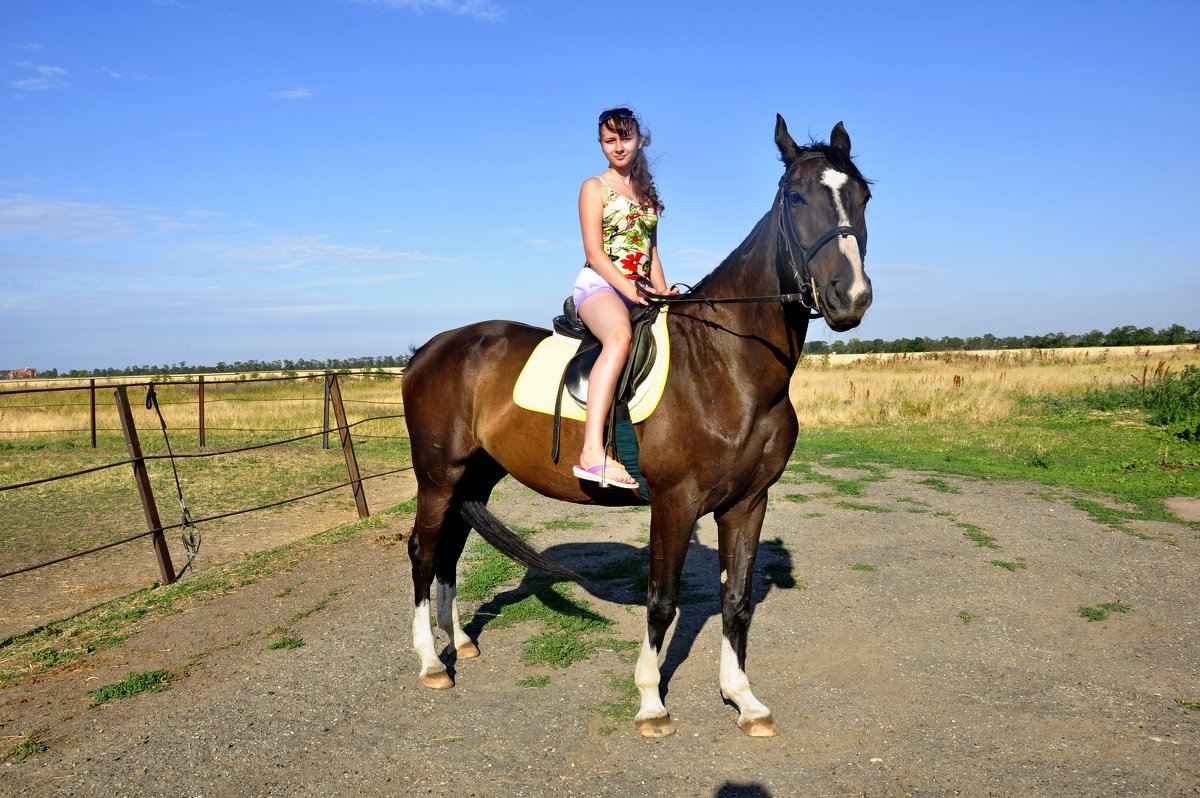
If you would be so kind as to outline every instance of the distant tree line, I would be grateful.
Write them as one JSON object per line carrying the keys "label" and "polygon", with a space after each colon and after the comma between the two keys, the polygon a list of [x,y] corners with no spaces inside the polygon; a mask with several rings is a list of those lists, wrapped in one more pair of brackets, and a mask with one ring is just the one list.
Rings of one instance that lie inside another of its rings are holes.
{"label": "distant tree line", "polygon": [[1190,331],[1178,323],[1167,328],[1156,330],[1150,327],[1138,328],[1132,325],[1117,327],[1106,333],[1096,330],[1083,334],[1070,335],[1060,332],[1042,335],[1013,337],[998,337],[992,334],[963,338],[946,336],[939,339],[925,337],[905,338],[893,340],[852,338],[847,341],[810,341],[804,345],[804,352],[811,355],[834,354],[900,353],[946,351],[966,351],[1009,349],[1034,349],[1168,345],[1200,343],[1200,329]]}
{"label": "distant tree line", "polygon": [[382,369],[406,366],[412,351],[404,355],[385,355],[348,358],[312,359],[285,359],[269,361],[253,360],[228,363],[222,361],[213,366],[188,364],[182,361],[175,364],[129,366],[122,368],[101,368],[90,370],[73,370],[61,373],[55,368],[39,372],[40,377],[91,377],[146,376],[185,374],[236,373],[316,371],[358,369]]}
{"label": "distant tree line", "polygon": [[[1014,349],[1033,349],[1200,344],[1200,329],[1190,330],[1179,324],[1158,330],[1148,327],[1139,328],[1132,325],[1117,327],[1106,333],[1096,330],[1083,334],[1048,333],[1044,335],[1000,337],[990,334],[963,338],[947,336],[937,339],[922,336],[892,340],[852,338],[846,341],[808,341],[803,350],[808,355],[837,354],[902,353],[946,351]],[[39,377],[99,377],[189,374],[311,371],[398,368],[406,365],[416,348],[412,347],[405,355],[383,355],[348,358],[313,359],[219,362],[215,365],[193,365],[182,361],[175,364],[132,366],[63,372],[53,369],[39,371]]]}

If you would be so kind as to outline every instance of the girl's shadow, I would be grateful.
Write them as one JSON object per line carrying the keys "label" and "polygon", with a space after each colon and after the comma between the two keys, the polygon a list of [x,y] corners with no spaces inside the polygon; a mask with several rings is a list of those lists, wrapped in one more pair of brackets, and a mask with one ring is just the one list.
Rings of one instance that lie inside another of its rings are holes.
{"label": "girl's shadow", "polygon": [[[604,541],[560,544],[544,550],[546,556],[575,570],[586,578],[581,587],[593,597],[611,603],[629,606],[644,606],[647,592],[650,547]],[[688,657],[701,630],[711,617],[720,618],[719,556],[717,550],[700,542],[694,530],[683,571],[679,599],[679,609],[660,671],[662,695],[666,697],[669,681],[681,663]],[[535,572],[527,572],[519,585],[494,596],[479,607],[464,629],[475,641],[493,619],[503,615],[506,609],[534,595],[548,608],[581,622],[604,620],[596,612],[555,589],[560,581]],[[768,595],[772,587],[787,588],[795,586],[790,555],[777,538],[761,541],[754,579],[753,601],[756,606]]]}

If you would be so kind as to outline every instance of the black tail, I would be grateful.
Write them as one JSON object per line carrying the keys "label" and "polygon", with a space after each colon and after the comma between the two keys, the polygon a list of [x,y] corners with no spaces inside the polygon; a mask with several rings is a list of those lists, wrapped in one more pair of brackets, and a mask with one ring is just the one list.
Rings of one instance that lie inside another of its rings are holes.
{"label": "black tail", "polygon": [[517,562],[551,576],[580,583],[583,581],[583,577],[571,570],[554,562],[530,546],[508,528],[488,510],[484,503],[476,501],[464,501],[461,506],[461,513],[464,519],[490,544],[503,554]]}

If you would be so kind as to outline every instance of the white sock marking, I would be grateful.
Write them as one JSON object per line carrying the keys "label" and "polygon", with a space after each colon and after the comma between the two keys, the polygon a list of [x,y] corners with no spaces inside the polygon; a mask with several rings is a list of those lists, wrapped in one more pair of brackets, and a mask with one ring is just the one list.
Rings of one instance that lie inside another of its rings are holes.
{"label": "white sock marking", "polygon": [[640,693],[640,708],[634,720],[664,717],[668,714],[659,692],[660,674],[658,659],[658,651],[651,647],[648,630],[643,641],[635,669],[635,683]]}
{"label": "white sock marking", "polygon": [[421,668],[420,675],[424,676],[432,672],[445,670],[435,650],[434,640],[431,623],[430,603],[427,597],[415,609],[413,623],[413,647],[421,660]]}
{"label": "white sock marking", "polygon": [[[857,239],[849,236],[839,236],[837,242],[840,252],[850,261],[853,271],[853,280],[846,297],[854,303],[867,289],[862,260]],[[848,182],[849,178],[846,174],[832,169],[826,169],[821,176],[821,183],[829,188],[832,194],[838,218],[838,226],[851,226],[845,207],[840,189]]]}
{"label": "white sock marking", "polygon": [[749,687],[748,678],[737,662],[737,657],[728,638],[723,636],[722,641],[720,665],[720,684],[722,695],[736,705],[739,710],[739,723],[757,719],[770,715],[770,710],[755,698]]}

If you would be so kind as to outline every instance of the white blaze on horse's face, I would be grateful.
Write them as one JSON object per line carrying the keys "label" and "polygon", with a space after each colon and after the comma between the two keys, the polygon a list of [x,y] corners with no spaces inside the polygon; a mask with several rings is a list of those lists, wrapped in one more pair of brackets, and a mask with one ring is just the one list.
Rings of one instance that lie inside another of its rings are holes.
{"label": "white blaze on horse's face", "polygon": [[[846,297],[853,302],[857,301],[868,289],[858,242],[854,237],[842,235],[837,238],[838,248],[851,264],[853,271],[853,280]],[[842,189],[850,181],[847,174],[828,167],[823,173],[820,182],[830,189],[838,219],[838,226],[852,227],[842,194]]]}

